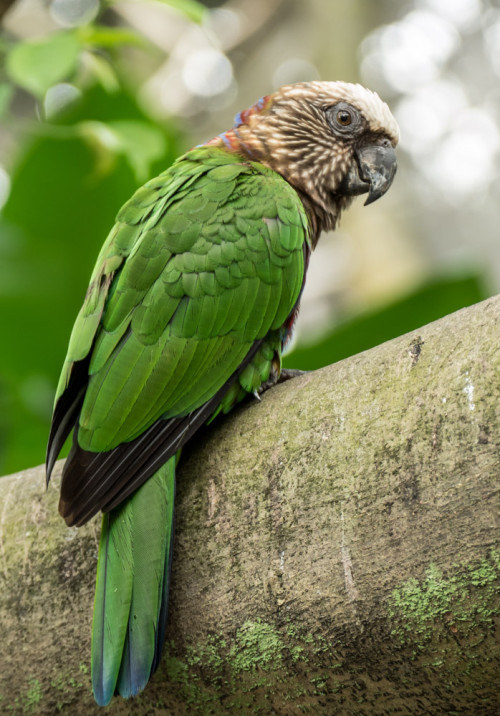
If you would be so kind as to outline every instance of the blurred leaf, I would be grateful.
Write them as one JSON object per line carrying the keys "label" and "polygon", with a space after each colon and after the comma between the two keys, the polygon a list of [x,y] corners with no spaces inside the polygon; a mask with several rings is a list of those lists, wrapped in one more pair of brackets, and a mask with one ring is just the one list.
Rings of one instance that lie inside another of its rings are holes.
{"label": "blurred leaf", "polygon": [[178,10],[191,20],[197,23],[201,23],[205,17],[206,9],[203,5],[195,0],[159,0],[164,4],[166,4]]}
{"label": "blurred leaf", "polygon": [[110,128],[108,124],[94,120],[85,120],[76,125],[77,131],[86,144],[91,148],[94,154],[94,176],[101,176],[107,174],[115,165],[117,155],[121,153],[121,147],[119,139],[114,131]]}
{"label": "blurred leaf", "polygon": [[121,120],[109,123],[110,129],[115,132],[120,144],[120,149],[125,155],[139,182],[145,182],[151,173],[151,165],[163,155],[166,149],[165,134],[152,124],[147,122]]}
{"label": "blurred leaf", "polygon": [[203,21],[207,11],[203,4],[200,3],[195,0],[156,0],[159,2],[174,8],[178,10],[189,19],[199,24]]}
{"label": "blurred leaf", "polygon": [[155,125],[137,104],[135,98],[121,90],[111,96],[97,84],[83,93],[80,101],[69,109],[57,123],[44,126],[53,130],[25,140],[22,151],[11,171],[12,189],[0,216],[0,321],[4,350],[0,351],[0,474],[43,462],[54,392],[72,326],[86,291],[90,274],[98,252],[121,206],[139,185],[125,151],[108,151],[113,160],[108,172],[96,172],[96,150],[72,128],[83,123],[94,123],[107,130],[113,141],[120,144],[117,129],[109,126],[116,123],[124,142],[122,125],[143,123],[164,136],[162,153],[149,152],[149,170],[152,177],[167,168],[178,154],[177,133],[172,127]]}
{"label": "blurred leaf", "polygon": [[115,162],[117,155],[124,155],[135,175],[138,182],[145,182],[151,173],[151,166],[165,153],[166,145],[164,133],[157,127],[150,122],[134,120],[121,120],[107,123],[95,121],[86,121],[79,123],[78,128],[80,134],[96,153],[97,164],[96,168],[98,173],[105,173],[111,169]]}
{"label": "blurred leaf", "polygon": [[86,64],[89,71],[108,93],[113,93],[119,90],[120,84],[114,68],[107,58],[99,54],[92,52],[86,52],[85,55]]}
{"label": "blurred leaf", "polygon": [[50,87],[64,79],[75,70],[80,49],[80,45],[74,33],[70,32],[58,32],[42,39],[19,43],[12,49],[7,58],[6,68],[11,79],[20,86],[29,91],[38,97],[42,97]]}
{"label": "blurred leaf", "polygon": [[109,48],[125,45],[144,46],[148,44],[146,39],[132,29],[120,27],[108,27],[93,25],[87,25],[78,29],[77,33],[81,41],[94,47]]}
{"label": "blurred leaf", "polygon": [[0,118],[8,111],[13,94],[14,91],[13,86],[7,83],[0,83]]}
{"label": "blurred leaf", "polygon": [[299,345],[290,352],[284,360],[284,366],[309,370],[315,370],[355,354],[427,324],[459,309],[485,299],[488,295],[479,276],[473,275],[456,278],[441,278],[423,286],[417,291],[382,309],[359,316],[338,326],[317,342],[307,346]]}

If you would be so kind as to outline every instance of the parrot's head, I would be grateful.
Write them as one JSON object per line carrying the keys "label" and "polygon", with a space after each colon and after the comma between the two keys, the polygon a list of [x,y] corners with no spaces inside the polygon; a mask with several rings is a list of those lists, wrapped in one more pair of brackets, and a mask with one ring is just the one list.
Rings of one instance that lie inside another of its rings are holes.
{"label": "parrot's head", "polygon": [[237,115],[234,129],[254,156],[281,174],[307,199],[311,200],[323,228],[333,228],[343,208],[347,207],[356,195],[369,193],[365,204],[371,203],[383,195],[391,185],[397,167],[395,150],[399,137],[398,125],[387,105],[373,92],[358,84],[316,81],[285,86],[260,100],[253,107]]}

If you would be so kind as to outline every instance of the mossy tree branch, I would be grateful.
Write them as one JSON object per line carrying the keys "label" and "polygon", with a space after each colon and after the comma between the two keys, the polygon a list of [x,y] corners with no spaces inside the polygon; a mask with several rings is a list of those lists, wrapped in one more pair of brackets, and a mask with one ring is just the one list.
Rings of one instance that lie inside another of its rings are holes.
{"label": "mossy tree branch", "polygon": [[[500,555],[496,550],[500,460],[499,399],[500,395],[499,296],[350,359],[272,389],[263,398],[216,422],[184,455],[179,471],[177,518],[168,643],[162,665],[143,694],[131,703],[116,699],[106,711],[110,714],[171,712],[177,714],[275,713],[279,714],[496,713],[500,649],[494,630],[498,628]],[[57,515],[57,479],[45,495],[41,467],[0,480],[0,641],[0,710],[5,713],[95,714],[89,683],[90,628],[99,520],[79,530],[66,528]]]}

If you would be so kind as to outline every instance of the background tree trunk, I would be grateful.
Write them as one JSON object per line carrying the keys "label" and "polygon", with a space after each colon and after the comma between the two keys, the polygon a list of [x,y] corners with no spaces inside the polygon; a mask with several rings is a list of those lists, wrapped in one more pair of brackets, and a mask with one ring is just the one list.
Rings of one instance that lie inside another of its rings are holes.
{"label": "background tree trunk", "polygon": [[[494,626],[498,628],[500,555],[496,550],[499,482],[500,304],[499,296],[340,363],[281,385],[211,426],[184,455],[179,473],[176,533],[167,649],[161,667],[143,694],[133,701],[114,700],[107,714],[211,714],[250,713],[303,714],[497,714],[500,649]],[[0,712],[97,714],[91,695],[89,667],[91,615],[99,519],[81,529],[67,529],[57,514],[57,478],[45,495],[41,467],[0,480],[0,644]]]}

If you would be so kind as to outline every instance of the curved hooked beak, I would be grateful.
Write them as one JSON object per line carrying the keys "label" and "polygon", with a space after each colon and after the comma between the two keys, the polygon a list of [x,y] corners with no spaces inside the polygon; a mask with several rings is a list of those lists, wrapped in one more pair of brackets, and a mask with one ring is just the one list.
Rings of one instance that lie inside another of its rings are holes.
{"label": "curved hooked beak", "polygon": [[368,192],[368,196],[365,202],[365,206],[372,203],[385,194],[391,185],[397,168],[396,152],[391,144],[377,145],[371,144],[356,150],[356,160],[351,166],[344,180],[342,188],[347,194],[356,195]]}

